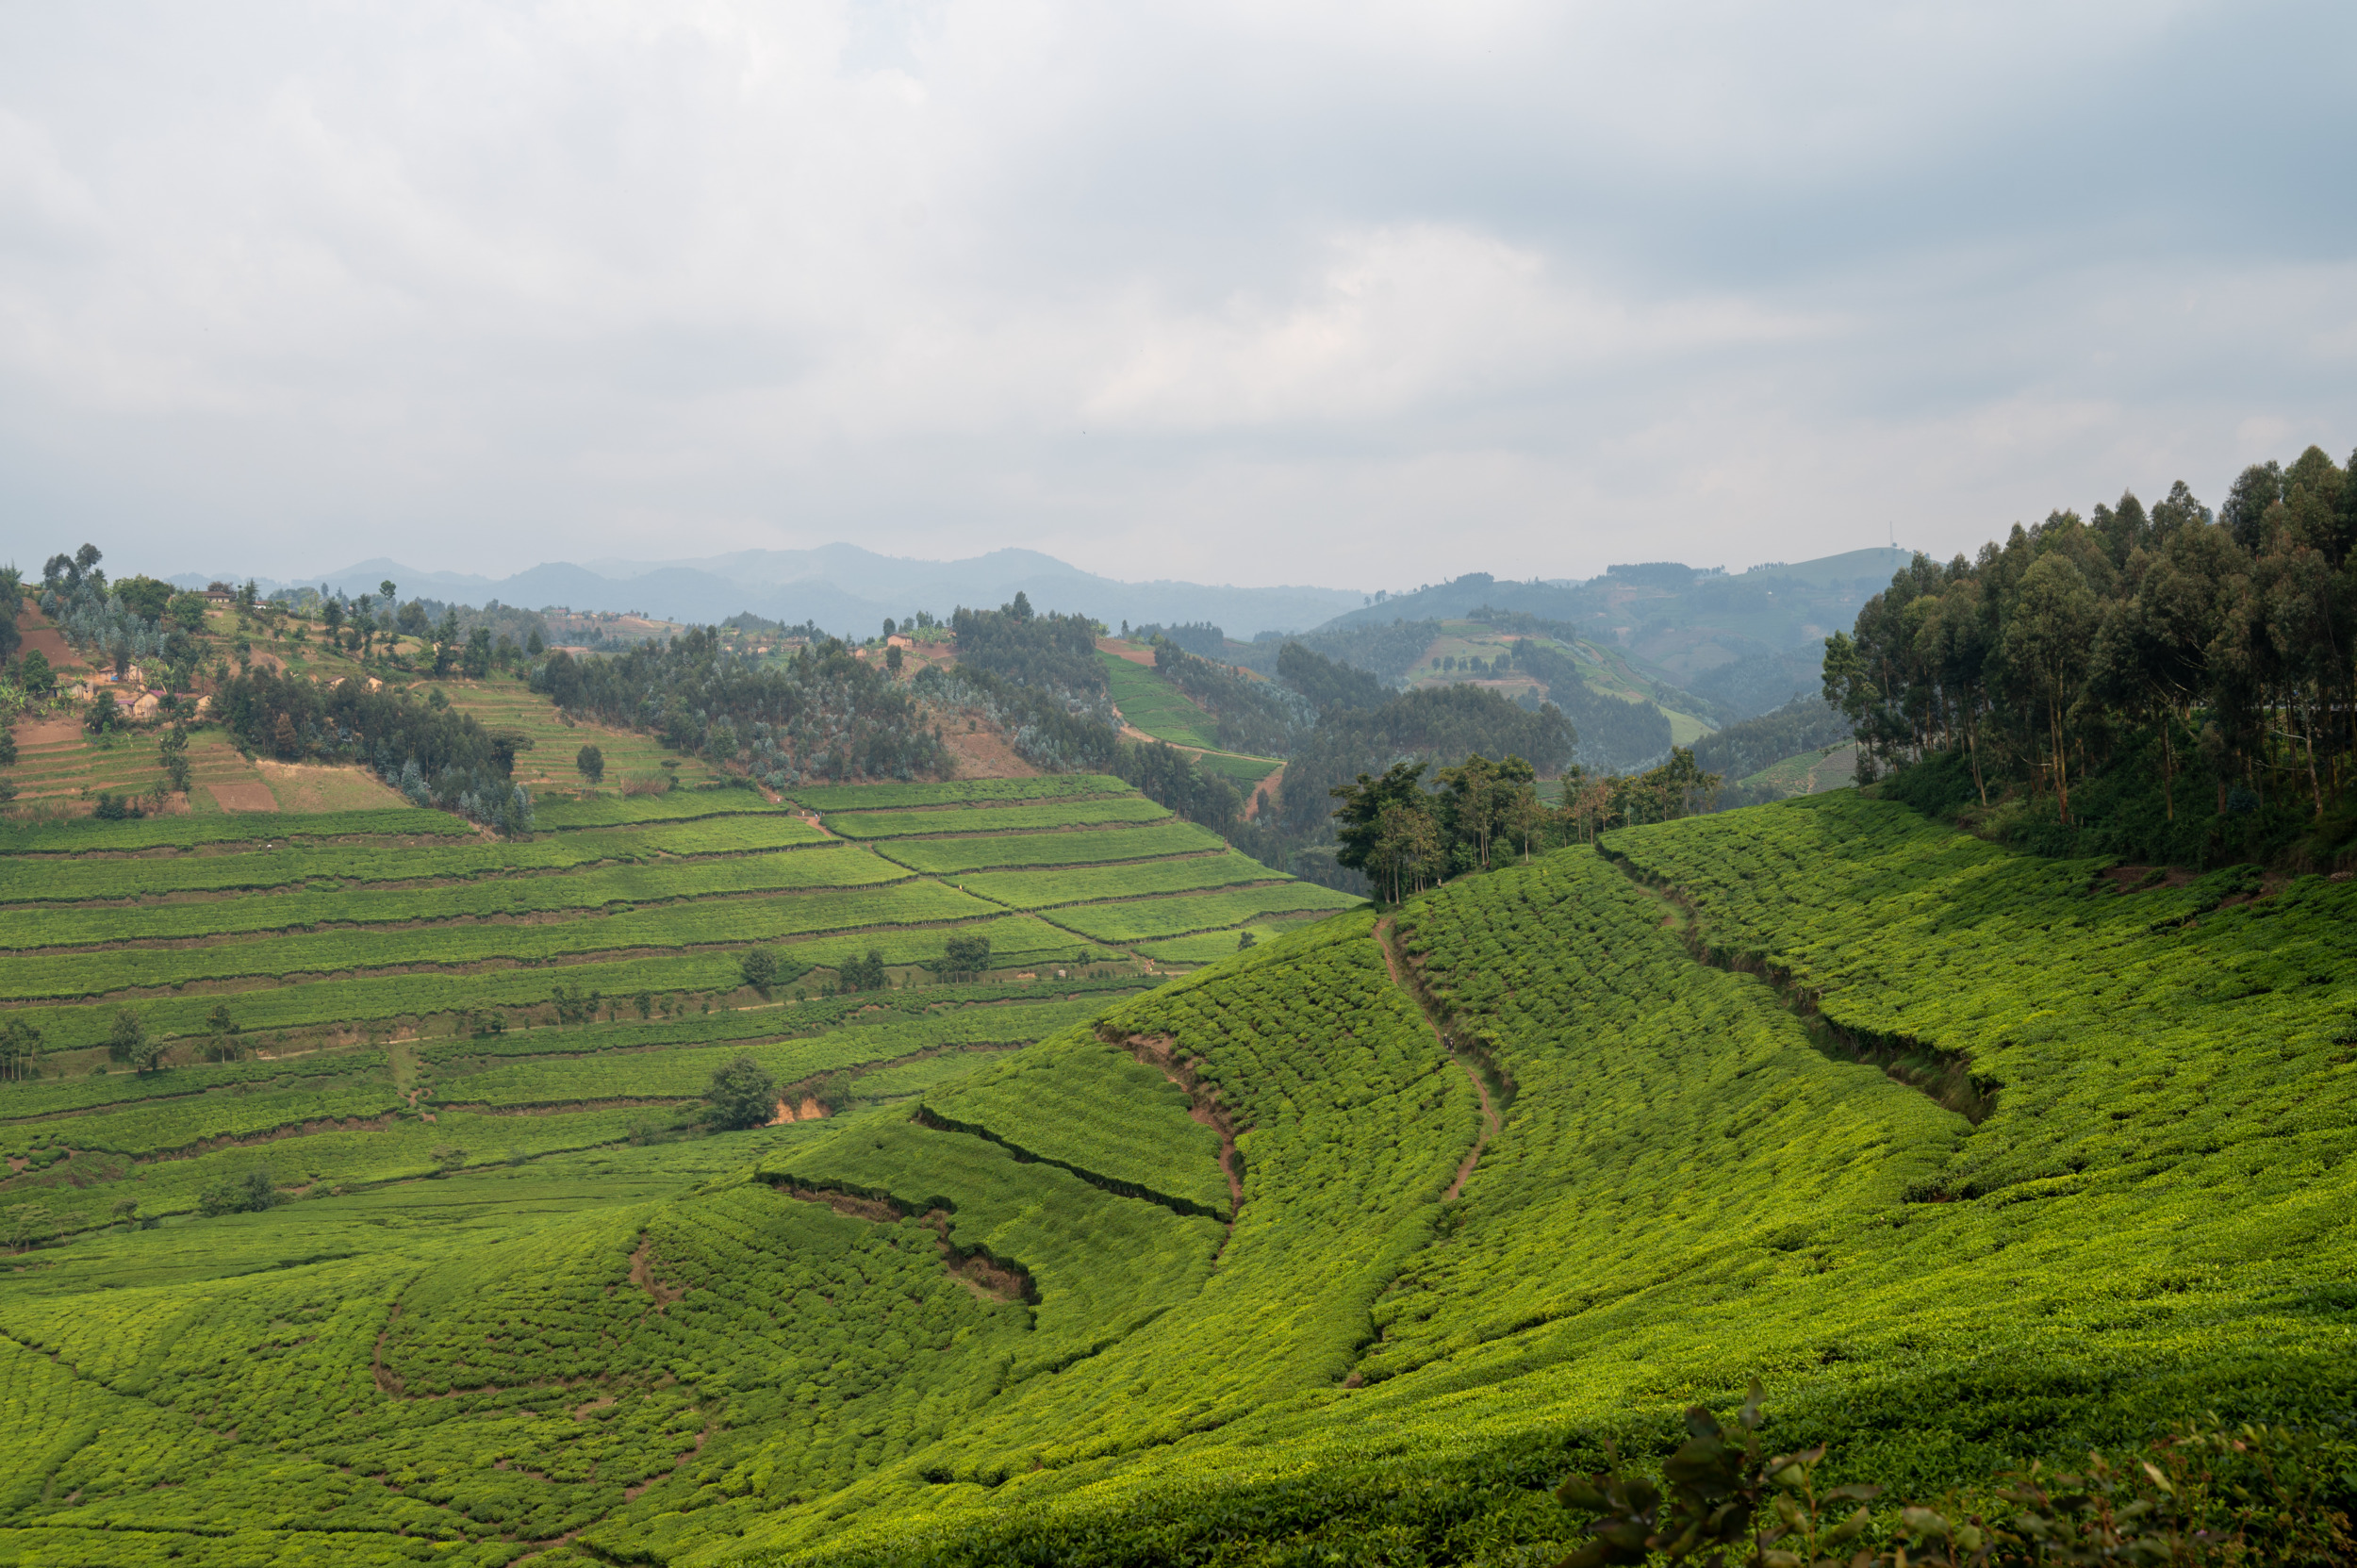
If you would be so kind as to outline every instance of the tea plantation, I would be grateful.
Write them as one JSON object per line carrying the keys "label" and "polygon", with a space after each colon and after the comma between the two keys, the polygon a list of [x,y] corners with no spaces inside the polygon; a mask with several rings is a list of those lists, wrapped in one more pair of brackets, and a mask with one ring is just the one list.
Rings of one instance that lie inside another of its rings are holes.
{"label": "tea plantation", "polygon": [[[2357,1360],[2357,885],[2235,870],[2194,881],[2016,855],[1850,790],[1646,828],[1445,885],[1384,915],[1264,873],[1105,778],[813,790],[783,807],[725,791],[545,806],[530,842],[498,845],[424,812],[251,823],[247,837],[94,835],[79,824],[13,843],[0,871],[0,1016],[42,1030],[41,1075],[0,1084],[8,1213],[36,1225],[0,1280],[0,1418],[9,1441],[0,1560],[28,1563],[1553,1563],[1582,1537],[1551,1491],[1568,1469],[1665,1453],[1694,1401],[1728,1411],[1759,1378],[1778,1450],[1826,1443],[1825,1475],[1929,1499],[2021,1464],[2127,1451],[2203,1412],[2349,1436]],[[782,1086],[772,1126],[693,1136],[684,1125],[715,1067],[743,1054]],[[237,1016],[243,1058],[136,1072],[107,1055],[120,1009],[196,1053],[216,1005]],[[988,972],[952,984],[921,966],[963,934],[991,937]],[[259,1213],[196,1213],[263,1164],[279,1201]],[[786,962],[765,996],[738,973],[750,943]],[[837,981],[873,949],[892,983],[847,994]],[[1156,985],[1148,959],[1209,964]]]}

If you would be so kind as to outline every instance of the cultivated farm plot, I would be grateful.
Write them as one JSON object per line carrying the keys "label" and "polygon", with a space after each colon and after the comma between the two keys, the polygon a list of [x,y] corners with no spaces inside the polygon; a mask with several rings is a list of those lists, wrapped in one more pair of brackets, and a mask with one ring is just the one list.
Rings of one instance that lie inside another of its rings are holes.
{"label": "cultivated farm plot", "polygon": [[655,795],[623,797],[612,793],[566,796],[536,803],[536,828],[550,831],[637,824],[671,823],[723,819],[759,819],[774,825],[766,832],[798,835],[783,842],[814,842],[824,836],[798,817],[750,791],[734,789],[682,789]]}
{"label": "cultivated farm plot", "polygon": [[1856,745],[1852,743],[1822,751],[1812,750],[1780,761],[1740,781],[1746,786],[1772,788],[1787,796],[1813,794],[1848,786],[1855,777]]}
{"label": "cultivated farm plot", "polygon": [[1172,817],[1168,809],[1141,795],[1132,795],[1025,804],[879,811],[848,811],[830,814],[823,819],[830,830],[849,838],[870,839],[1032,830],[1160,821]]}
{"label": "cultivated farm plot", "polygon": [[1360,907],[1363,900],[1310,883],[1291,882],[1233,891],[1165,898],[1150,898],[1058,908],[1052,912],[1053,922],[1105,942],[1132,942],[1239,926],[1265,915],[1299,912],[1330,912]]}
{"label": "cultivated farm plot", "polygon": [[1197,750],[1218,750],[1217,720],[1152,668],[1100,650],[1098,657],[1108,678],[1113,701],[1129,724],[1158,739]]}
{"label": "cultivated farm plot", "polygon": [[[0,1083],[1,1213],[50,1216],[0,1278],[0,1428],[20,1464],[0,1513],[0,1554],[24,1562],[812,1562],[1269,1560],[1381,1533],[1394,1558],[1554,1561],[1577,1527],[1529,1484],[1615,1432],[1658,1446],[1691,1400],[1728,1409],[1758,1375],[1773,1423],[1829,1444],[1828,1475],[1887,1483],[1875,1519],[2018,1465],[2135,1453],[2180,1421],[2309,1421],[2357,1402],[2355,1083],[2346,1040],[2357,991],[2357,885],[2238,867],[2132,892],[2095,864],[2020,856],[1847,791],[1646,828],[1448,883],[1401,906],[1292,921],[1218,906],[1251,887],[1052,909],[1229,916],[1261,940],[1187,977],[1114,998],[1132,979],[758,998],[724,982],[637,998],[629,966],[733,965],[733,951],[366,980],[491,989],[597,974],[589,1020],[434,1018],[434,1031],[263,1062]],[[700,1076],[742,1053],[768,1065],[784,1112],[826,1097],[842,1114],[705,1136],[686,1124]],[[276,1208],[198,1218],[202,1195],[247,1188],[266,1167]],[[881,939],[1033,927],[1078,945],[1036,915],[1005,915]],[[781,944],[803,951],[872,940],[848,930]],[[333,1106],[339,1125],[265,1123]],[[108,1222],[127,1196],[155,1229]],[[310,848],[395,849],[365,835]]]}
{"label": "cultivated farm plot", "polygon": [[[1038,903],[1292,885],[1111,779],[897,789],[873,810],[828,809],[898,835],[849,842],[742,789],[543,801],[538,831],[515,842],[403,803],[338,813],[235,813],[13,827],[0,846],[0,1015],[40,1032],[27,1079],[0,1083],[0,1207],[40,1252],[0,1279],[0,1430],[20,1453],[65,1456],[41,1471],[49,1500],[0,1512],[0,1550],[25,1561],[87,1562],[99,1531],[185,1560],[280,1560],[508,1561],[526,1542],[604,1527],[750,1422],[785,1473],[849,1484],[879,1468],[866,1431],[929,1443],[977,1385],[1043,1377],[1147,1324],[1207,1283],[1232,1204],[1216,1133],[1161,1072],[1094,1042],[1093,1019],[1158,979],[1136,955],[1030,912]],[[776,1085],[778,1125],[715,1136],[700,1119],[717,1069],[748,1056]],[[957,1095],[1028,1043],[1057,1034],[1090,1042],[1070,1081]],[[995,898],[922,868],[933,846],[981,852]],[[954,936],[990,942],[985,977],[947,985],[934,973]],[[124,1017],[167,1052],[145,1073],[104,1046]],[[912,1096],[986,1119],[983,1134],[915,1126]],[[292,1484],[320,1501],[293,1533],[255,1514]],[[753,944],[773,949],[790,980],[755,991],[740,965]],[[849,963],[875,955],[885,989],[839,994]],[[266,1213],[211,1213],[258,1189],[277,1200]],[[941,1395],[921,1411],[899,1398],[911,1375]],[[745,1391],[733,1406],[700,1381],[723,1375]],[[816,1181],[858,1212],[794,1195]],[[993,1138],[1043,1145],[1028,1163]]]}
{"label": "cultivated farm plot", "polygon": [[989,869],[1077,866],[1148,860],[1165,856],[1196,854],[1226,848],[1219,835],[1195,824],[1175,820],[1136,827],[1114,825],[1083,833],[1055,831],[957,837],[902,839],[881,844],[877,852],[918,871],[944,875]]}
{"label": "cultivated farm plot", "polygon": [[1239,884],[1283,881],[1268,867],[1232,850],[1223,853],[1162,860],[1147,865],[1113,865],[1067,869],[1042,869],[987,872],[963,876],[957,883],[964,892],[1015,908],[1034,910],[1115,898],[1192,891]]}
{"label": "cultivated farm plot", "polygon": [[955,780],[938,783],[793,786],[789,801],[803,809],[824,813],[859,809],[890,809],[941,805],[982,804],[1131,794],[1130,785],[1108,774],[1072,774],[1035,777]]}
{"label": "cultivated farm plot", "polygon": [[716,781],[717,775],[701,759],[667,751],[651,735],[618,730],[583,718],[568,723],[547,699],[532,692],[520,679],[496,675],[481,682],[452,678],[437,683],[457,710],[472,715],[488,729],[515,732],[532,744],[518,750],[514,780],[534,792],[594,788],[578,769],[577,755],[584,746],[596,745],[603,760],[603,791],[617,792],[624,780],[657,780],[673,773],[682,787]]}
{"label": "cultivated farm plot", "polygon": [[1146,734],[1194,752],[1201,768],[1228,780],[1247,794],[1277,769],[1280,760],[1220,750],[1217,718],[1198,706],[1156,670],[1100,648],[1099,657],[1108,676],[1112,698],[1126,722]]}
{"label": "cultivated farm plot", "polygon": [[1327,917],[1327,911],[1315,911],[1303,915],[1246,920],[1238,926],[1196,933],[1173,938],[1140,942],[1134,948],[1142,956],[1159,963],[1184,965],[1212,964],[1244,950],[1240,938],[1248,933],[1256,945],[1271,943],[1299,927]]}
{"label": "cultivated farm plot", "polygon": [[826,1074],[982,1047],[1013,1047],[1052,1033],[1102,1010],[1102,999],[966,1007],[913,1022],[840,1028],[809,1037],[646,1051],[603,1052],[579,1057],[544,1057],[441,1080],[434,1094],[437,1104],[503,1107],[575,1103],[609,1098],[687,1100],[702,1095],[717,1067],[741,1054],[756,1059],[781,1085],[793,1085]]}

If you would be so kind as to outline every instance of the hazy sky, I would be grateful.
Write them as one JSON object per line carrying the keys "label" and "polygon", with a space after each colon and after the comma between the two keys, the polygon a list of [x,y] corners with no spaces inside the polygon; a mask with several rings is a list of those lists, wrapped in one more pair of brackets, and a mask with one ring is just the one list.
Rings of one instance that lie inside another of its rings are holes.
{"label": "hazy sky", "polygon": [[2048,511],[2187,480],[2214,505],[2243,462],[2357,444],[2357,8],[2343,4],[1342,4],[1013,0],[830,4],[0,4],[0,557],[27,564],[90,537],[122,567],[305,575],[380,553],[420,568],[501,572],[550,559],[666,558],[836,540],[936,558],[1026,544],[1115,576],[1398,587],[1454,574],[1589,575],[1611,561],[1673,558],[1737,568],[1897,539],[1945,554]]}

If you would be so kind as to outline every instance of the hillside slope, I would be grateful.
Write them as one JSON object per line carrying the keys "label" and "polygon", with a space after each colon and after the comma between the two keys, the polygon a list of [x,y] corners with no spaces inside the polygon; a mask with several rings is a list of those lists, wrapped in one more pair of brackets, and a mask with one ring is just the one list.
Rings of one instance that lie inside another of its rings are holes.
{"label": "hillside slope", "polygon": [[1571,1527],[1545,1490],[1609,1435],[1637,1454],[1674,1442],[1677,1408],[1768,1382],[1777,1444],[1830,1443],[1830,1471],[1924,1494],[2023,1460],[2141,1440],[2175,1417],[2338,1418],[2357,1396],[2356,1190],[2357,886],[2223,877],[2131,892],[2089,865],[2028,859],[1846,792],[1624,833],[1414,899],[1387,922],[1354,910],[1046,1033],[1036,1045],[857,1114],[673,1146],[565,1158],[42,1250],[0,1283],[0,1345],[18,1482],[0,1522],[23,1562],[344,1560],[776,1562],[1552,1560]]}

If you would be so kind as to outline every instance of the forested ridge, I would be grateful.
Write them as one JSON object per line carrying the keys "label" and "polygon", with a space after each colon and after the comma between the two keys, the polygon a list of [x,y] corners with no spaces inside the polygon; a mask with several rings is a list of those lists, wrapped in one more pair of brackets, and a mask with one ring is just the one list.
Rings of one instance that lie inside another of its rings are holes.
{"label": "forested ridge", "polygon": [[2357,484],[2320,449],[2311,447],[2287,468],[2273,462],[2248,469],[2216,515],[2181,484],[2148,510],[2132,492],[2082,517],[2064,510],[1943,567],[1920,555],[1860,612],[1854,630],[1827,639],[1825,692],[1854,722],[1871,762],[1901,770],[1887,787],[1931,812],[1986,815],[1987,830],[2063,852],[2081,850],[2189,865],[2336,852],[2357,830],[2349,790],[2357,732]]}

